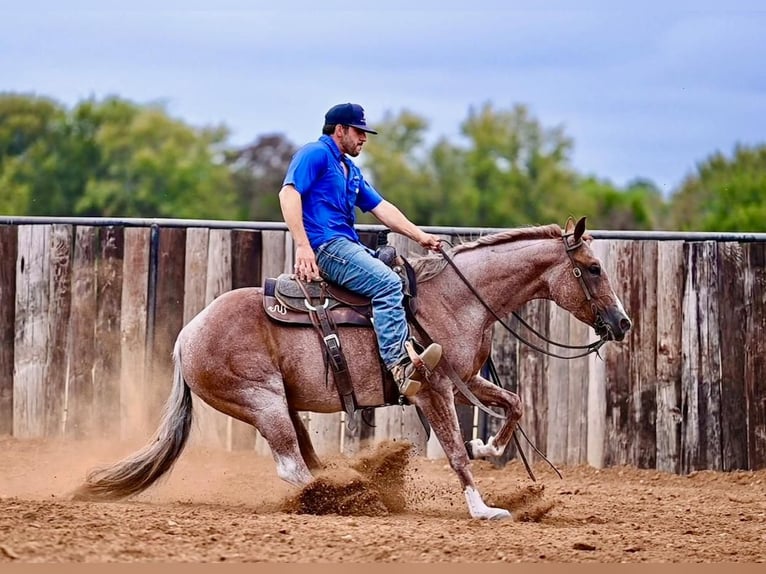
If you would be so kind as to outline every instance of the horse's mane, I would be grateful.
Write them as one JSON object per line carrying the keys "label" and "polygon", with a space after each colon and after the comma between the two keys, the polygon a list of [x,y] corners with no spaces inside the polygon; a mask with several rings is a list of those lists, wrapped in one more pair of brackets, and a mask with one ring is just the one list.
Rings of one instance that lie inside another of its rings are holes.
{"label": "horse's mane", "polygon": [[[558,238],[562,237],[562,229],[557,223],[547,225],[523,227],[511,229],[482,236],[475,240],[459,244],[448,251],[448,254],[452,255],[487,245],[491,245],[516,241],[541,239]],[[430,253],[423,256],[408,259],[414,270],[419,283],[433,278],[441,272],[447,264],[445,258],[438,254]]]}

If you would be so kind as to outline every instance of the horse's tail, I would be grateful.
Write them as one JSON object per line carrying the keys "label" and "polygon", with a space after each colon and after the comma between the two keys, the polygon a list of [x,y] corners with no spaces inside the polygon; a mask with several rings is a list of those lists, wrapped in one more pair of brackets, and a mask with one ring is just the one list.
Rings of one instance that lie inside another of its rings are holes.
{"label": "horse's tail", "polygon": [[140,450],[126,458],[112,465],[95,469],[89,472],[84,483],[73,492],[72,497],[77,500],[116,500],[137,494],[145,490],[170,470],[186,445],[192,420],[192,399],[191,392],[182,375],[179,336],[173,352],[174,369],[173,386],[169,397],[165,405],[161,421],[153,440]]}

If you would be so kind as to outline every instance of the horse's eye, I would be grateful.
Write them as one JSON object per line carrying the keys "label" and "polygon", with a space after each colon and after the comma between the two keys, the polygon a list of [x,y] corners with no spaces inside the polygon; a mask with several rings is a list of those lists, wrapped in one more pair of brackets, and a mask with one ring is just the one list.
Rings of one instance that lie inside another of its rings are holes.
{"label": "horse's eye", "polygon": [[589,266],[589,271],[592,275],[599,276],[601,273],[601,268],[599,264],[598,263],[594,263]]}

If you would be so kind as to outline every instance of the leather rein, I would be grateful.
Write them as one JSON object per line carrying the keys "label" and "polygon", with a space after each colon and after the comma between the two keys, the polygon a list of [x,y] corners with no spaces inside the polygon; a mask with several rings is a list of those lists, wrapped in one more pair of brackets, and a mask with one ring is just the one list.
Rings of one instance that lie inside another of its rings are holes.
{"label": "leather rein", "polygon": [[[604,332],[599,341],[583,346],[574,346],[555,342],[542,335],[527,323],[516,312],[512,313],[521,323],[543,341],[558,347],[572,349],[585,349],[585,353],[569,356],[558,355],[528,341],[515,332],[506,322],[484,299],[456,265],[451,257],[445,251],[439,250],[443,257],[478,300],[502,326],[521,342],[536,350],[549,356],[566,359],[573,359],[583,357],[598,351],[608,340],[608,331]],[[562,237],[566,251],[572,265],[572,273],[578,280],[587,300],[590,304],[596,318],[594,328],[606,328],[605,324],[593,301],[593,296],[582,275],[582,270],[571,255],[583,244],[582,238],[571,244],[569,239],[574,233],[564,233]],[[442,366],[458,389],[472,404],[490,416],[502,419],[507,417],[491,410],[478,399],[463,382],[448,362],[443,361]],[[562,478],[562,474],[532,442],[517,422],[512,435],[519,455],[531,479],[536,482],[535,476],[522,448],[516,431],[520,432],[536,453]],[[495,385],[502,386],[490,354],[488,361],[491,379]],[[429,342],[433,340],[415,318],[413,324]],[[451,246],[448,240],[441,241]]]}
{"label": "leather rein", "polygon": [[[531,342],[519,335],[484,299],[456,265],[453,260],[445,251],[441,250],[441,255],[478,300],[504,328],[520,341],[530,347],[542,353],[553,357],[565,359],[574,359],[583,357],[598,351],[608,341],[606,333],[598,341],[585,345],[577,346],[554,342],[543,335],[536,330],[514,311],[513,316],[525,327],[543,341],[557,347],[577,350],[586,349],[583,353],[567,356],[557,354]],[[595,328],[606,326],[603,319],[592,301],[593,297],[582,275],[582,270],[574,260],[572,252],[578,249],[583,243],[582,239],[570,245],[569,237],[574,234],[569,233],[562,236],[566,251],[572,265],[572,273],[578,280],[587,299],[590,303],[596,317]],[[442,240],[443,242],[452,245],[446,240]]]}

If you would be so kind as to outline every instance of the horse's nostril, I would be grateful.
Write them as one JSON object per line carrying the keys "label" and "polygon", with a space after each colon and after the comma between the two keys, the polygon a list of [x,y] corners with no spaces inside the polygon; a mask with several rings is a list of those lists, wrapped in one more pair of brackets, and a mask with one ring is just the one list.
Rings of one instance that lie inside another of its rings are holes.
{"label": "horse's nostril", "polygon": [[620,327],[622,331],[623,332],[627,332],[632,326],[632,322],[627,318],[623,318],[620,322]]}

